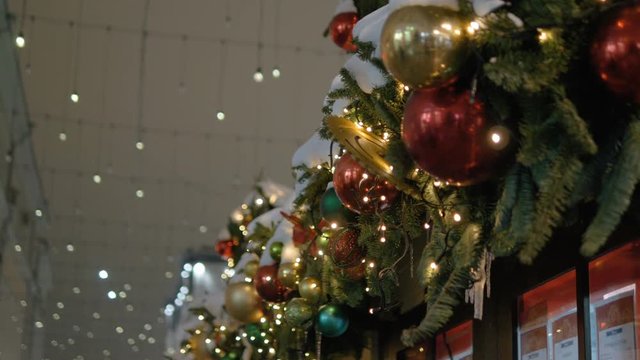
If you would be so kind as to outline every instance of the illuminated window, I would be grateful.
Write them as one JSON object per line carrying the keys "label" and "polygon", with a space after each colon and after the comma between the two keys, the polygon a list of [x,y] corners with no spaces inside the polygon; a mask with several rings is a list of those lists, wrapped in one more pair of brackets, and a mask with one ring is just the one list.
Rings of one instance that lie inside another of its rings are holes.
{"label": "illuminated window", "polygon": [[607,360],[605,359],[636,360],[640,354],[639,348],[640,338],[640,308],[637,296],[637,290],[640,283],[640,241],[635,241],[589,262],[589,271],[591,342],[592,359]]}
{"label": "illuminated window", "polygon": [[436,336],[435,342],[436,354],[435,360],[472,360],[473,356],[473,338],[472,321],[467,321]]}
{"label": "illuminated window", "polygon": [[518,333],[518,352],[520,360],[542,360],[550,359],[577,360],[579,347],[576,305],[576,271],[572,270],[525,293],[519,298],[518,315],[519,322]]}

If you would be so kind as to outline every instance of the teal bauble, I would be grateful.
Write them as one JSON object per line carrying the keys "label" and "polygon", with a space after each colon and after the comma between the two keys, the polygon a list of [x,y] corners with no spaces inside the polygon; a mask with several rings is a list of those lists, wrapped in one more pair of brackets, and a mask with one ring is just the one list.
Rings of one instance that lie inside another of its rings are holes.
{"label": "teal bauble", "polygon": [[349,319],[345,308],[341,306],[333,304],[329,304],[320,308],[317,317],[317,327],[324,337],[337,337],[343,335],[346,331],[349,325]]}
{"label": "teal bauble", "polygon": [[355,220],[355,213],[346,208],[340,200],[334,188],[332,187],[325,191],[320,200],[320,211],[321,215],[326,221],[330,223],[334,222],[340,225],[344,225]]}

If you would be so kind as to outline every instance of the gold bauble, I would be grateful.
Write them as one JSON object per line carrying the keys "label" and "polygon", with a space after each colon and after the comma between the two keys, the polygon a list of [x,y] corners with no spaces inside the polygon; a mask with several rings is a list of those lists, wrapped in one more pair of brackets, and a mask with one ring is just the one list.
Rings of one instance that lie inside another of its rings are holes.
{"label": "gold bauble", "polygon": [[234,318],[239,321],[246,323],[254,323],[259,321],[263,316],[262,301],[255,288],[252,284],[244,282],[229,284],[225,293],[225,307],[227,312]]}
{"label": "gold bauble", "polygon": [[298,289],[301,296],[313,304],[317,304],[321,301],[322,297],[322,290],[320,280],[314,277],[309,277],[304,278],[299,282]]}
{"label": "gold bauble", "polygon": [[278,271],[278,278],[283,285],[288,288],[292,289],[296,288],[300,279],[301,267],[300,263],[290,263],[280,264]]}
{"label": "gold bauble", "polygon": [[287,304],[285,308],[285,320],[291,325],[295,327],[301,327],[306,328],[310,327],[313,322],[312,320],[315,314],[314,308],[309,302],[309,301],[303,298],[292,298]]}
{"label": "gold bauble", "polygon": [[459,12],[443,7],[415,5],[402,7],[390,14],[383,27],[381,37],[381,56],[386,69],[400,82],[411,87],[433,87],[442,85],[454,80],[459,73],[462,66],[466,61],[469,50],[468,40],[466,36],[466,28]]}
{"label": "gold bauble", "polygon": [[255,276],[259,267],[259,262],[256,260],[251,260],[245,264],[244,271],[245,276],[252,278]]}

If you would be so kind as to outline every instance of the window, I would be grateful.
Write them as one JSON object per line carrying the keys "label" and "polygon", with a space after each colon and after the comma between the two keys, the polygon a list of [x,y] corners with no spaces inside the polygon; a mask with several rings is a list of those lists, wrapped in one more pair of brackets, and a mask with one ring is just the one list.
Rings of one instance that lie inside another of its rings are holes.
{"label": "window", "polygon": [[473,321],[467,321],[462,324],[457,326],[438,335],[435,340],[436,352],[435,360],[472,360],[473,348],[472,344],[473,338],[472,325]]}
{"label": "window", "polygon": [[640,283],[640,241],[635,241],[594,260],[589,263],[589,271],[591,342],[592,359],[607,360],[635,360],[640,359],[638,348],[640,329],[640,308],[637,296],[637,290]]}
{"label": "window", "polygon": [[551,359],[578,360],[578,334],[576,304],[576,271],[572,270],[531,290],[520,296],[518,307],[518,352],[520,360],[544,360]]}

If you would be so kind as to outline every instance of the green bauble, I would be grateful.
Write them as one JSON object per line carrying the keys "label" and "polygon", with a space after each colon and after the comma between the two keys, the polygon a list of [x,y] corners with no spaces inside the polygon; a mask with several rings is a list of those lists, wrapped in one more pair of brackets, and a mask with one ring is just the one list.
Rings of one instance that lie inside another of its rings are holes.
{"label": "green bauble", "polygon": [[245,331],[247,335],[247,340],[253,345],[263,345],[264,337],[265,339],[266,334],[264,330],[261,329],[259,325],[255,324],[249,324],[245,325]]}
{"label": "green bauble", "polygon": [[325,191],[320,200],[320,209],[321,215],[328,223],[338,223],[338,225],[344,225],[353,221],[355,217],[355,213],[354,213],[345,207],[338,197],[335,189],[332,187]]}
{"label": "green bauble", "polygon": [[234,350],[234,351],[227,352],[224,357],[221,358],[221,360],[237,360],[241,357],[239,353]]}
{"label": "green bauble", "polygon": [[329,304],[320,308],[317,318],[317,327],[324,337],[337,337],[343,335],[346,331],[349,325],[349,319],[345,309],[341,306],[333,304]]}
{"label": "green bauble", "polygon": [[281,258],[283,247],[283,243],[281,242],[275,242],[270,245],[269,252],[269,253],[274,261],[279,262]]}
{"label": "green bauble", "polygon": [[318,236],[315,241],[316,241],[316,245],[319,250],[321,250],[325,251],[328,247],[328,246],[330,239],[330,233],[326,232],[328,233],[323,233]]}
{"label": "green bauble", "polygon": [[292,298],[287,304],[285,310],[285,319],[291,326],[298,327],[307,328],[312,325],[312,321],[314,314],[314,310],[307,300],[303,298]]}

